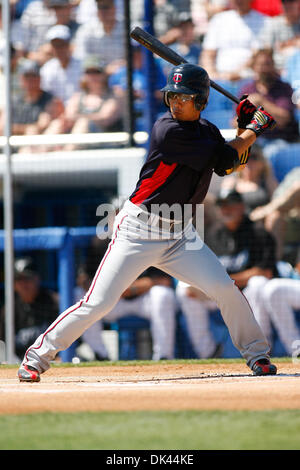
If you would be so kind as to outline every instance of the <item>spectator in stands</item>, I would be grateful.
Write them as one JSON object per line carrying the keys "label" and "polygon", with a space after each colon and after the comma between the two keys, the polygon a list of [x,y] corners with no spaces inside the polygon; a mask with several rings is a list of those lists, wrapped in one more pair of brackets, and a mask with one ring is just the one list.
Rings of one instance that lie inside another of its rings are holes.
{"label": "spectator in stands", "polygon": [[[88,23],[90,21],[97,15],[97,0],[76,0],[76,8],[75,15],[76,21],[80,24]],[[132,27],[138,25],[143,27],[144,23],[144,2],[139,0],[130,0],[130,5],[131,23]],[[119,20],[124,19],[124,8],[125,4],[124,0],[114,0],[116,8],[116,15]]]}
{"label": "spectator in stands", "polygon": [[201,43],[207,31],[208,25],[210,20],[215,14],[220,13],[229,9],[230,7],[230,0],[191,0],[191,14],[195,27],[195,35],[200,39]]}
{"label": "spectator in stands", "polygon": [[297,118],[299,126],[300,124],[300,51],[298,50],[287,60],[286,67],[283,73],[283,77],[291,86],[294,91],[292,97],[292,101],[297,108]]}
{"label": "spectator in stands", "polygon": [[[28,59],[23,59],[20,63],[19,70],[22,92],[22,97],[14,97],[12,104],[12,135],[27,135],[40,134],[45,132],[53,119],[56,119],[63,111],[63,104],[59,99],[50,93],[45,91],[41,87],[40,68],[37,63]],[[3,132],[3,122],[4,116],[2,113],[0,127]]]}
{"label": "spectator in stands", "polygon": [[259,323],[263,323],[266,336],[271,338],[272,332],[272,326],[275,328],[282,343],[288,355],[293,356],[295,353],[299,358],[299,352],[300,330],[297,323],[296,315],[299,315],[300,307],[300,272],[299,265],[300,257],[296,262],[295,268],[291,270],[289,278],[275,278],[267,282],[264,287],[260,304],[256,311],[256,317]]}
{"label": "spectator in stands", "polygon": [[208,29],[203,42],[203,51],[201,57],[201,65],[205,68],[212,79],[234,81],[250,76],[249,63],[253,52],[259,48],[258,36],[264,29],[266,20],[265,16],[256,11],[251,9],[251,0],[232,0],[232,9],[217,14],[213,16],[209,23]]}
{"label": "spectator in stands", "polygon": [[[190,0],[153,0],[153,23],[154,35],[160,39],[164,44],[173,44],[178,38],[180,33],[177,26],[178,16],[181,12],[190,13]],[[144,25],[144,14],[143,1],[137,0],[131,0],[130,4],[131,8],[131,13],[132,25],[143,27]]]}
{"label": "spectator in stands", "polygon": [[268,203],[271,199],[274,191],[278,185],[278,182],[274,175],[272,167],[268,160],[264,156],[261,146],[254,144],[251,149],[250,157],[243,171],[228,176],[222,181],[221,186],[222,189],[233,189],[242,194],[246,209],[248,213],[257,207]]}
{"label": "spectator in stands", "polygon": [[[286,236],[288,231],[290,239],[296,244],[300,242],[299,230],[300,214],[300,168],[298,167],[289,172],[274,192],[272,199],[268,204],[258,207],[251,212],[249,217],[252,221],[256,222],[264,220],[264,226],[273,236],[276,240],[277,246],[277,256],[279,260],[284,256],[284,250],[286,242]],[[294,224],[292,223],[298,221],[299,222]]]}
{"label": "spectator in stands", "polygon": [[[48,324],[54,321],[58,314],[58,303],[56,294],[41,286],[41,280],[38,272],[31,258],[18,258],[15,263],[15,337],[16,355],[20,358],[22,358],[35,337],[39,335],[44,331]],[[4,310],[1,310],[1,316],[0,329],[1,331],[0,338],[4,340]]]}
{"label": "spectator in stands", "polygon": [[252,60],[252,66],[254,73],[254,80],[243,87],[240,93],[249,95],[249,99],[256,105],[260,105],[273,115],[277,123],[276,127],[271,133],[267,131],[264,136],[261,142],[266,157],[270,157],[273,150],[277,150],[279,145],[284,146],[291,142],[296,142],[299,138],[299,133],[298,124],[295,115],[295,106],[292,100],[293,91],[291,87],[288,83],[282,81],[275,66],[272,51],[263,49],[255,53]]}
{"label": "spectator in stands", "polygon": [[[175,318],[177,306],[174,290],[172,286],[172,278],[166,274],[154,268],[149,268],[146,272],[142,273],[140,277],[125,291],[112,311],[107,314],[104,320],[106,322],[115,322],[124,317],[133,315],[149,320],[152,334],[153,353],[152,360],[171,359],[174,357],[175,340]],[[103,258],[107,249],[110,239],[99,240],[98,238],[93,240],[88,252],[87,261],[84,276],[91,280],[95,274],[97,267],[97,261]],[[105,357],[105,349],[103,344],[101,344],[102,321],[100,320],[90,327],[85,333],[82,338],[92,349],[96,353],[96,357]],[[84,290],[77,290],[78,298],[86,293]]]}
{"label": "spectator in stands", "polygon": [[270,279],[276,272],[275,240],[266,230],[254,226],[246,214],[243,196],[235,190],[221,190],[217,202],[220,209],[221,218],[226,228],[221,228],[209,234],[208,243],[210,247],[216,251],[219,258],[240,289],[245,289],[250,278],[254,276],[264,276]]}
{"label": "spectator in stands", "polygon": [[[271,235],[263,229],[255,226],[249,219],[245,211],[245,205],[241,194],[234,190],[221,190],[217,200],[217,204],[220,210],[219,218],[222,223],[218,225],[213,225],[211,230],[206,232],[205,242],[217,255],[231,277],[243,292],[255,314],[256,304],[265,283],[277,274],[275,248],[275,242]],[[179,283],[176,290],[183,313],[186,317],[189,335],[195,351],[201,358],[216,354],[216,344],[209,328],[209,311],[218,309],[216,305],[203,293],[186,284]]]}
{"label": "spectator in stands", "polygon": [[[20,24],[20,21],[15,18],[15,6],[10,1],[10,44],[15,50],[19,51],[23,36],[22,32],[22,28]],[[6,41],[5,32],[3,26],[3,4],[2,0],[1,0],[0,5],[0,67],[2,67],[4,63],[4,56],[6,45]],[[19,56],[23,55],[20,52]]]}
{"label": "spectator in stands", "polygon": [[2,0],[0,3],[0,65],[3,66],[6,43],[5,33],[3,27],[3,20],[2,15],[3,17]]}
{"label": "spectator in stands", "polygon": [[98,56],[106,70],[109,75],[117,70],[120,65],[124,63],[125,56],[124,54],[125,48],[124,41],[125,37],[124,30],[124,22],[119,20],[116,15],[116,8],[114,0],[97,0],[97,16],[91,21],[80,26],[78,30],[74,47],[74,56],[82,60],[86,57],[91,55]]}
{"label": "spectator in stands", "polygon": [[[91,56],[86,58],[83,63],[83,72],[80,84],[80,91],[74,93],[67,103],[65,113],[57,123],[52,128],[52,133],[72,133],[77,134],[99,132],[108,132],[121,131],[123,124],[122,120],[123,116],[123,108],[122,103],[113,93],[108,84],[108,77],[100,62],[98,57]],[[73,150],[79,146],[71,144],[64,149],[69,150]]]}
{"label": "spectator in stands", "polygon": [[48,7],[47,0],[34,0],[29,3],[23,12],[20,21],[22,32],[21,44],[19,46],[27,57],[35,60],[37,59],[36,54],[40,47],[44,45],[47,32],[51,26],[55,25],[56,19],[55,12]]}
{"label": "spectator in stands", "polygon": [[[10,58],[11,62],[10,73],[10,78],[11,96],[13,100],[20,97],[22,93],[20,79],[18,72],[18,63],[20,59],[20,55],[12,45],[10,51]],[[5,99],[5,84],[4,67],[2,62],[0,69],[0,113],[2,113],[4,107]]]}
{"label": "spectator in stands", "polygon": [[77,22],[81,25],[90,22],[97,14],[97,7],[96,0],[79,0],[76,7],[75,12],[75,18]]}
{"label": "spectator in stands", "polygon": [[174,5],[177,9],[179,13],[185,12],[186,13],[190,13],[191,11],[191,6],[192,0],[171,0],[173,1],[167,0]]}
{"label": "spectator in stands", "polygon": [[288,81],[293,88],[299,88],[300,84],[300,50],[298,50],[291,56],[290,56],[287,62],[286,67],[283,73],[283,77]]}
{"label": "spectator in stands", "polygon": [[[55,22],[51,27],[58,25],[63,25],[68,27],[71,35],[70,42],[72,44],[74,40],[79,24],[73,19],[73,15],[74,3],[71,2],[71,0],[47,0],[47,7],[51,12],[54,11],[55,15]],[[30,58],[39,62],[41,66],[53,57],[53,49],[50,42],[48,41],[47,34],[49,28],[44,36],[42,44],[34,51],[30,52]]]}
{"label": "spectator in stands", "polygon": [[[179,30],[177,26],[178,16],[181,13],[191,13],[191,0],[153,0],[153,23],[154,35],[160,39],[164,44],[173,44],[177,39],[179,35]],[[130,0],[131,12],[131,19],[132,26],[137,26],[144,27],[144,6],[143,1],[137,0]]]}
{"label": "spectator in stands", "polygon": [[14,13],[14,18],[18,20],[22,15],[27,6],[34,0],[11,0],[10,3]]}
{"label": "spectator in stands", "polygon": [[[143,47],[135,41],[132,41],[132,63],[133,67],[132,82],[134,102],[135,131],[144,131],[146,127],[144,115],[146,110],[146,91],[147,83],[144,70],[144,58]],[[118,69],[116,73],[112,74],[109,79],[109,85],[120,102],[125,106],[127,93],[127,66],[125,65]],[[153,72],[155,78],[154,81],[154,97],[156,110],[156,114],[165,112],[165,107],[163,103],[161,89],[164,85],[166,79],[162,70],[159,59],[154,59],[155,69]]]}
{"label": "spectator in stands", "polygon": [[[190,14],[186,12],[183,12],[179,14],[177,22],[177,26],[179,33],[177,40],[172,44],[172,49],[177,53],[183,57],[188,63],[198,64],[200,59],[201,49],[200,41],[196,38],[194,24],[192,18]],[[160,62],[166,78],[171,67],[169,63],[162,59],[161,58]]]}
{"label": "spectator in stands", "polygon": [[285,68],[287,59],[300,48],[300,0],[282,0],[282,14],[268,19],[265,27],[260,36],[261,47],[273,49],[274,51],[274,58],[276,66],[281,74]]}
{"label": "spectator in stands", "polygon": [[56,22],[55,24],[59,25],[63,25],[67,26],[70,30],[71,36],[71,42],[72,42],[76,34],[79,24],[74,18],[74,12],[75,2],[70,0],[47,0],[47,4],[50,9],[54,10],[56,17]]}
{"label": "spectator in stands", "polygon": [[178,38],[179,32],[177,25],[177,20],[179,12],[174,3],[167,0],[154,0],[154,33],[163,43],[167,44],[171,44]]}
{"label": "spectator in stands", "polygon": [[281,14],[282,12],[282,1],[280,0],[273,0],[269,1],[263,0],[252,0],[251,7],[256,10],[266,15],[273,17]]}
{"label": "spectator in stands", "polygon": [[47,31],[46,39],[51,45],[54,57],[48,61],[42,66],[41,71],[42,86],[45,91],[47,91],[60,98],[65,105],[74,93],[79,90],[82,68],[81,61],[75,58],[72,53],[72,49],[70,44],[71,38],[71,33],[69,28],[64,25],[55,25]]}

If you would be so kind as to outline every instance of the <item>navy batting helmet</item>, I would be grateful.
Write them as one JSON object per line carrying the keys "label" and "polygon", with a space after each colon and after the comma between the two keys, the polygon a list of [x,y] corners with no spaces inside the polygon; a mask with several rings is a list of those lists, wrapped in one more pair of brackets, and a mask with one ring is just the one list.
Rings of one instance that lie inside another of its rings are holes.
{"label": "navy batting helmet", "polygon": [[210,80],[208,74],[202,67],[188,63],[184,63],[172,68],[168,76],[166,86],[160,90],[164,92],[164,99],[167,106],[169,106],[169,102],[167,94],[169,92],[184,93],[182,94],[196,95],[195,102],[196,109],[201,110],[205,107],[208,99],[210,87]]}

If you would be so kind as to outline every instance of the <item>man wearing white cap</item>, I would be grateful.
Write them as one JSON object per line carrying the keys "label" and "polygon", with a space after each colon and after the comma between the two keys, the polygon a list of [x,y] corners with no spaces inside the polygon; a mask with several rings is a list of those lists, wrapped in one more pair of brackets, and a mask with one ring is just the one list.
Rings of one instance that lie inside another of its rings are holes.
{"label": "man wearing white cap", "polygon": [[42,86],[44,90],[52,93],[66,103],[71,96],[77,91],[79,90],[79,84],[81,76],[81,61],[73,57],[70,45],[71,35],[70,29],[64,25],[55,25],[47,32],[46,40],[51,43],[54,57],[44,64],[45,65],[41,68]]}

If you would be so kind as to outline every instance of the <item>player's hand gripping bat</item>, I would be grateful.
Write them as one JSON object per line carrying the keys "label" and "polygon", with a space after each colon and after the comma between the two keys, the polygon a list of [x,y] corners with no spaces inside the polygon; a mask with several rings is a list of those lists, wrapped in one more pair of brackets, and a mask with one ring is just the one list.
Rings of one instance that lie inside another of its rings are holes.
{"label": "player's hand gripping bat", "polygon": [[[188,63],[185,59],[163,43],[153,36],[139,27],[135,27],[131,32],[130,36],[134,39],[152,52],[156,54],[174,65],[178,65],[184,63]],[[234,102],[238,104],[240,103],[240,100],[222,87],[210,79],[210,83],[211,87],[215,89]]]}

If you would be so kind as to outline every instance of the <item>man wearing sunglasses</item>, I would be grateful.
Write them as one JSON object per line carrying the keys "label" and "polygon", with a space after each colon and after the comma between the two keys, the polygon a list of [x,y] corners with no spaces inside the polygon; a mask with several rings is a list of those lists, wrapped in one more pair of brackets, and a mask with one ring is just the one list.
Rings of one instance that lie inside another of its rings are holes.
{"label": "man wearing sunglasses", "polygon": [[39,381],[41,373],[46,371],[59,351],[68,347],[91,325],[111,311],[124,291],[151,265],[178,279],[199,289],[217,303],[235,345],[255,375],[275,375],[278,369],[270,361],[268,344],[246,300],[214,253],[207,247],[194,228],[192,220],[207,193],[213,173],[223,176],[242,167],[248,158],[248,149],[262,132],[275,124],[274,119],[261,108],[257,108],[245,98],[237,107],[239,136],[227,143],[215,125],[199,117],[208,101],[210,82],[207,72],[201,67],[190,64],[183,64],[171,69],[166,86],[162,89],[168,110],[153,126],[148,154],[135,189],[115,218],[111,243],[102,259],[89,289],[84,298],[61,314],[27,351],[18,374],[21,381]]}

